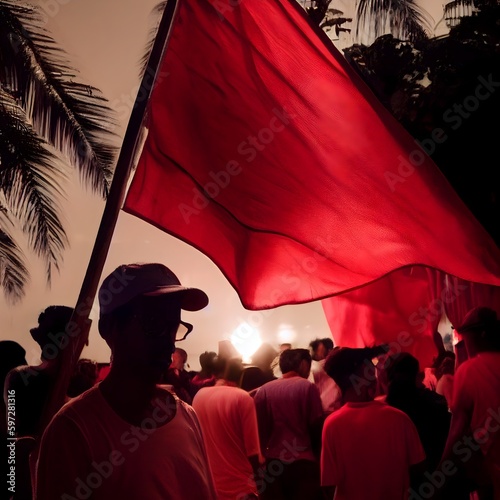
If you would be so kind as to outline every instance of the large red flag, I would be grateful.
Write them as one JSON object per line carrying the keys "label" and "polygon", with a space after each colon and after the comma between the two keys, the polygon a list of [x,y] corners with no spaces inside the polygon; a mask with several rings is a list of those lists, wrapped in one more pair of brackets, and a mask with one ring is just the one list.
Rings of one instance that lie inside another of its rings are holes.
{"label": "large red flag", "polygon": [[[500,250],[458,197],[433,162],[377,100],[324,35],[313,27],[298,4],[290,0],[180,0],[149,107],[149,132],[124,209],[200,249],[216,263],[238,293],[245,308],[258,309],[316,300],[363,286],[402,266],[421,264],[470,281],[500,285]],[[426,142],[446,141],[446,131],[435,130]]]}

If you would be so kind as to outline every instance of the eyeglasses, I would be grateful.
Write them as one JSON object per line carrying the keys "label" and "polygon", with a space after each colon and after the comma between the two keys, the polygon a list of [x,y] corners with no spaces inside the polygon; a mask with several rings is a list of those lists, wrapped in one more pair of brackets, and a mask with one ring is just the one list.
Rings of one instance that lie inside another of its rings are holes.
{"label": "eyeglasses", "polygon": [[176,334],[175,340],[176,342],[185,340],[188,335],[192,332],[193,328],[194,328],[192,324],[185,322],[181,320],[178,327]]}
{"label": "eyeglasses", "polygon": [[139,320],[142,330],[146,336],[153,337],[160,337],[170,335],[175,331],[175,342],[183,341],[193,330],[193,325],[187,322],[180,320],[169,320],[160,315],[151,314],[149,315],[134,315],[133,317]]}

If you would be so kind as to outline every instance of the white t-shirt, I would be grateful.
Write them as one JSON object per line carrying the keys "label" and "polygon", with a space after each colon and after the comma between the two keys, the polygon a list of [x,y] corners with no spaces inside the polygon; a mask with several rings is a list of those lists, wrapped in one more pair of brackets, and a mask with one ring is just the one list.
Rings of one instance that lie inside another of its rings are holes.
{"label": "white t-shirt", "polygon": [[[183,500],[192,498],[215,499],[216,495],[200,428],[194,410],[188,405],[166,391],[156,400],[157,406],[150,418],[145,418],[140,427],[129,424],[116,414],[104,398],[98,385],[68,403],[55,415],[43,435],[37,469],[37,500],[49,500],[78,498],[144,500]],[[172,405],[176,406],[176,414],[167,424],[167,415],[171,414]]]}
{"label": "white t-shirt", "polygon": [[335,500],[399,500],[408,498],[409,480],[409,467],[425,460],[425,454],[415,426],[406,414],[378,400],[364,403],[348,403],[327,418],[323,427],[321,462],[321,486],[336,486]]}
{"label": "white t-shirt", "polygon": [[257,490],[253,475],[253,470],[247,457],[257,455],[260,459],[260,448],[256,413],[253,398],[245,391],[240,388],[222,385],[211,387],[203,388],[198,391],[193,401],[193,407],[199,419],[214,479],[218,500],[233,500],[240,498],[249,493],[257,494]]}

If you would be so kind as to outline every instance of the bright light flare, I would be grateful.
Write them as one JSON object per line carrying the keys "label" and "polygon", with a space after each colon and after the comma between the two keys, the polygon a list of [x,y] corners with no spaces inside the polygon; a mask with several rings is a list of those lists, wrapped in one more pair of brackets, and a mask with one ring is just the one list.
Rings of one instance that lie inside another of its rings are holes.
{"label": "bright light flare", "polygon": [[242,323],[235,329],[230,338],[232,344],[241,355],[244,363],[248,363],[251,361],[251,357],[257,350],[261,346],[262,342],[260,335],[257,329],[251,326],[247,323]]}

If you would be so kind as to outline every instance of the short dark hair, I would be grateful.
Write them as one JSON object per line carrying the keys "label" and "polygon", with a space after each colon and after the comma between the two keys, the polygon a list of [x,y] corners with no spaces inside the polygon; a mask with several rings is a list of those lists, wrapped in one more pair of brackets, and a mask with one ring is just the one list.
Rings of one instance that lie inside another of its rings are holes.
{"label": "short dark hair", "polygon": [[316,352],[318,348],[320,343],[322,342],[321,339],[317,338],[313,340],[309,343],[309,345],[310,349],[314,352]]}
{"label": "short dark hair", "polygon": [[305,359],[310,365],[312,360],[310,352],[306,349],[300,348],[290,349],[285,350],[280,354],[279,363],[280,369],[283,374],[293,371],[298,372],[301,362]]}
{"label": "short dark hair", "polygon": [[334,349],[330,352],[326,359],[324,368],[326,372],[337,384],[343,393],[350,387],[353,386],[352,376],[357,374],[366,363],[372,363],[372,359],[382,354],[386,353],[387,349],[384,345],[379,346],[360,348],[352,348],[342,347]]}
{"label": "short dark hair", "polygon": [[326,348],[327,352],[329,352],[333,349],[334,345],[334,343],[332,339],[327,337],[323,338],[317,338],[311,341],[309,345],[309,346],[313,352],[316,352],[320,345],[321,343]]}
{"label": "short dark hair", "polygon": [[65,334],[67,326],[71,319],[74,310],[72,307],[59,305],[50,305],[40,313],[38,319],[38,328],[34,329],[32,335],[33,339],[38,343],[42,350],[42,355],[45,346],[53,344],[59,349],[61,345],[56,345],[58,340],[61,341],[61,334]]}
{"label": "short dark hair", "polygon": [[333,348],[334,346],[334,343],[332,339],[327,337],[326,338],[322,338],[321,341],[329,353]]}

